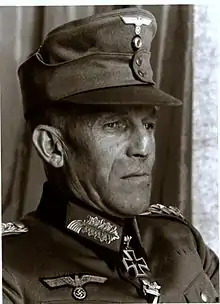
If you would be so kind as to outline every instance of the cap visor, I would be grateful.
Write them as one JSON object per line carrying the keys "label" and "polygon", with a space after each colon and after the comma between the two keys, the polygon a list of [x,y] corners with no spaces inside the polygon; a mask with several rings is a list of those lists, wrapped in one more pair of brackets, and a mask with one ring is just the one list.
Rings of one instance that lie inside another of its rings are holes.
{"label": "cap visor", "polygon": [[139,104],[167,106],[178,106],[182,104],[182,101],[162,91],[151,85],[129,85],[131,86],[115,87],[111,87],[94,90],[76,94],[64,98],[65,101],[69,101],[74,103],[87,104]]}

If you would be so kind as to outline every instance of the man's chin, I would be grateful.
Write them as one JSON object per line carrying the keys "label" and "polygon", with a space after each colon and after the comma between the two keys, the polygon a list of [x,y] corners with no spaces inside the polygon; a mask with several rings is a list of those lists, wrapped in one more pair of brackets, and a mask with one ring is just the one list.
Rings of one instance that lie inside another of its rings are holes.
{"label": "man's chin", "polygon": [[143,203],[138,202],[138,204],[131,203],[131,202],[127,205],[123,205],[115,207],[115,206],[108,211],[110,211],[111,215],[122,218],[134,217],[143,213],[146,211],[150,204],[151,203],[145,200]]}

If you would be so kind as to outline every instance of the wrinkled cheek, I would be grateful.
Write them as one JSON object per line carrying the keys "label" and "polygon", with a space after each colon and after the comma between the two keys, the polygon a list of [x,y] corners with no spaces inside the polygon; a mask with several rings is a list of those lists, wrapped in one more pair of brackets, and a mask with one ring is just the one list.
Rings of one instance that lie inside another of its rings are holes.
{"label": "wrinkled cheek", "polygon": [[96,184],[104,188],[104,192],[105,191],[109,188],[109,181],[112,174],[112,163],[110,159],[104,158],[99,158],[96,163],[97,165],[95,169],[96,171]]}

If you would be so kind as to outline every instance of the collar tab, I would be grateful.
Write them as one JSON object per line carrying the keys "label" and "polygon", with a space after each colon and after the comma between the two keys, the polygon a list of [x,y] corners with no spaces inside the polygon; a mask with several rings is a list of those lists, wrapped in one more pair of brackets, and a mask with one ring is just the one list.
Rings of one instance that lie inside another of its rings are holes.
{"label": "collar tab", "polygon": [[88,210],[72,203],[68,203],[67,210],[66,224],[65,225],[66,229],[72,233],[75,233],[100,245],[115,251],[120,251],[121,244],[123,232],[123,226],[116,223],[111,220],[106,218],[92,210]]}

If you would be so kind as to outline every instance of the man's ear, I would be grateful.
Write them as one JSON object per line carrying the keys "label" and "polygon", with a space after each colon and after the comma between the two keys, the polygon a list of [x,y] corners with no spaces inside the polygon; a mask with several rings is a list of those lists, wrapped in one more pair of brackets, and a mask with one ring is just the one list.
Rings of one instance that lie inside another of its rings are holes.
{"label": "man's ear", "polygon": [[61,168],[64,164],[64,149],[62,144],[61,135],[59,131],[55,128],[51,126],[43,125],[39,125],[34,129],[33,133],[32,138],[33,143],[39,154],[45,162],[46,162],[56,168]]}

